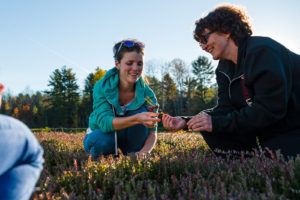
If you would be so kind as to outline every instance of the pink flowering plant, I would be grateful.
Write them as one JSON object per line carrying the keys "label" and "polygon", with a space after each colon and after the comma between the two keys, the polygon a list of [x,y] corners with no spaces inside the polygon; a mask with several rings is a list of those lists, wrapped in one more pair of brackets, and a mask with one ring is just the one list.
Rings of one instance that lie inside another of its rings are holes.
{"label": "pink flowering plant", "polygon": [[37,186],[39,189],[33,193],[32,199],[300,199],[300,157],[286,159],[278,152],[256,150],[252,152],[217,152],[224,157],[216,156],[208,148],[200,134],[194,133],[173,134],[169,133],[159,133],[157,144],[152,153],[143,158],[138,158],[133,155],[129,156],[121,155],[117,157],[110,156],[93,159],[85,153],[82,144],[84,133],[70,134],[59,132],[41,132],[35,133],[44,148],[45,165]]}

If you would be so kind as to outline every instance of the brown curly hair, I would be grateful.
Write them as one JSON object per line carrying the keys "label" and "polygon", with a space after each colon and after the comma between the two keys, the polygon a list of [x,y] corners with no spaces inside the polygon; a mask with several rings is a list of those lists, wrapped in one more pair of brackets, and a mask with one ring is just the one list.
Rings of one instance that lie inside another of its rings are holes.
{"label": "brown curly hair", "polygon": [[240,6],[228,5],[222,5],[218,6],[206,16],[200,19],[195,22],[196,27],[194,31],[194,39],[199,42],[200,41],[200,37],[204,31],[205,27],[211,31],[222,33],[230,33],[230,36],[233,40],[237,46],[246,38],[252,35],[252,31],[250,22],[250,17],[246,13],[245,9]]}

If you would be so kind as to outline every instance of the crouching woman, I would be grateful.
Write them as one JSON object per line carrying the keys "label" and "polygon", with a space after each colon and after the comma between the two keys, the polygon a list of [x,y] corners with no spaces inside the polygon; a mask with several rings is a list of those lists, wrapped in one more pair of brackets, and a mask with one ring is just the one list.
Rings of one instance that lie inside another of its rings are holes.
{"label": "crouching woman", "polygon": [[125,154],[134,152],[139,156],[149,153],[153,148],[156,142],[157,135],[156,131],[157,129],[158,115],[157,110],[150,108],[157,105],[157,101],[153,92],[143,80],[141,77],[143,68],[144,44],[134,39],[123,40],[115,44],[113,48],[115,63],[115,67],[106,72],[105,76],[95,84],[93,92],[93,111],[89,118],[89,127],[91,132],[87,131],[84,141],[84,149],[91,154],[94,158],[100,155],[118,154],[118,148]]}

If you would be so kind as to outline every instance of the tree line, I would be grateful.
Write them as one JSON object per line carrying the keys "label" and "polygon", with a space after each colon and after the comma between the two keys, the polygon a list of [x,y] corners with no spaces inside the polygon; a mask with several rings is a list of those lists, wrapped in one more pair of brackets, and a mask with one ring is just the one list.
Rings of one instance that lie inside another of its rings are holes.
{"label": "tree line", "polygon": [[[48,90],[42,91],[38,91],[32,94],[25,94],[21,93],[16,96],[14,96],[9,93],[5,93],[2,98],[2,102],[1,113],[12,116],[19,119],[32,128],[51,127],[63,127],[67,128],[88,127],[88,117],[92,111],[93,97],[93,90],[94,84],[104,76],[106,71],[97,66],[94,72],[89,74],[84,81],[84,88],[81,92],[77,83],[76,75],[71,69],[65,66],[55,70],[50,76],[48,84]],[[194,115],[202,110],[215,106],[217,99],[217,91],[216,84],[211,81],[214,75],[214,67],[206,56],[200,56],[189,65],[179,58],[174,59],[169,62],[158,61],[154,60],[148,61],[145,65],[143,78],[155,93],[162,112],[172,115]]]}

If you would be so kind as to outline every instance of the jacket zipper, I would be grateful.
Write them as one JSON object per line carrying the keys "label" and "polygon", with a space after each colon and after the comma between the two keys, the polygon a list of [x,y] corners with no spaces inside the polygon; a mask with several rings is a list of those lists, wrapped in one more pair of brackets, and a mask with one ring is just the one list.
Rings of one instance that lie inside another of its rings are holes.
{"label": "jacket zipper", "polygon": [[243,77],[245,75],[243,74],[237,77],[232,79],[231,81],[230,77],[224,72],[222,71],[218,71],[222,74],[226,76],[224,77],[227,77],[229,81],[229,97],[231,100],[231,85],[234,81],[239,79]]}

